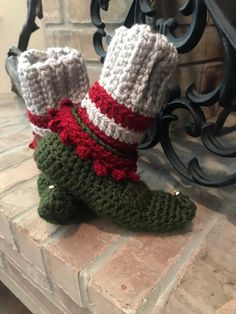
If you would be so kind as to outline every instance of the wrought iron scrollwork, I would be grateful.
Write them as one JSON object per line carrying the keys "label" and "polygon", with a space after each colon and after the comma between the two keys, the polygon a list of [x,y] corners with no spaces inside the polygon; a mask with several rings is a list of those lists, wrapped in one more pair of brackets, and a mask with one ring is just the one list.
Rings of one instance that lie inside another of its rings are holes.
{"label": "wrought iron scrollwork", "polygon": [[[170,132],[172,122],[179,118],[173,113],[178,109],[184,109],[190,114],[192,122],[184,127],[188,135],[200,138],[203,144],[210,153],[226,158],[231,158],[236,157],[236,148],[227,146],[222,139],[224,134],[235,131],[235,127],[227,128],[224,125],[228,116],[236,111],[236,106],[234,102],[236,98],[236,29],[227,19],[219,6],[215,0],[188,0],[184,6],[179,10],[182,15],[191,16],[191,22],[185,34],[179,37],[175,35],[178,28],[178,22],[173,18],[153,20],[149,21],[156,30],[166,35],[171,42],[175,45],[179,53],[187,53],[194,49],[201,39],[206,28],[207,14],[209,14],[214,22],[222,43],[223,53],[223,65],[224,71],[222,80],[215,89],[207,93],[200,93],[193,83],[185,92],[185,96],[180,98],[180,89],[170,90],[170,97],[166,106],[156,118],[152,131],[148,133],[145,142],[140,145],[139,149],[146,149],[155,146],[159,141],[167,157],[176,170],[182,175],[189,180],[204,186],[219,187],[236,183],[236,173],[229,175],[222,174],[215,176],[209,174],[201,168],[200,164],[197,158],[193,157],[187,164],[183,162],[177,153],[172,143]],[[107,36],[105,29],[105,24],[101,21],[100,14],[100,10],[108,10],[109,6],[109,0],[91,0],[91,13],[92,21],[97,28],[94,38],[94,45],[96,51],[100,57],[105,58],[106,52],[103,48],[102,43],[102,38]],[[130,27],[136,23],[147,23],[147,16],[152,16],[156,13],[149,0],[133,0],[133,1],[124,23],[125,27]],[[209,107],[217,103],[220,105],[222,109],[215,122],[207,122],[202,107]],[[108,43],[112,37],[108,36]]]}
{"label": "wrought iron scrollwork", "polygon": [[177,49],[179,53],[186,53],[192,50],[198,43],[202,37],[206,26],[207,13],[206,6],[204,1],[194,0],[189,0],[183,7],[178,10],[185,16],[192,16],[192,21],[187,31],[182,37],[177,37],[173,34],[178,27],[178,23],[175,18],[170,18],[165,21],[164,19],[158,19],[156,22],[156,27],[158,31],[166,35],[169,40],[174,44]]}
{"label": "wrought iron scrollwork", "polygon": [[9,49],[5,63],[5,67],[7,72],[10,77],[12,85],[12,90],[20,96],[21,96],[21,89],[19,80],[17,75],[17,71],[18,57],[21,53],[27,49],[31,34],[39,29],[39,28],[35,21],[36,17],[42,20],[43,16],[42,0],[27,0],[27,17],[26,22],[23,27],[19,37],[18,46],[14,48],[14,46]]}
{"label": "wrought iron scrollwork", "polygon": [[[108,11],[109,7],[109,0],[91,0],[90,9],[91,19],[92,23],[96,26],[97,29],[93,37],[93,42],[96,53],[101,57],[102,63],[106,55],[106,52],[103,45],[103,38],[108,45],[112,37],[105,31],[105,24],[102,22],[100,14],[101,10]],[[155,13],[155,11],[151,5],[150,0],[135,0],[132,4],[126,18],[124,22],[124,26],[129,27],[136,23],[146,23],[146,16],[153,16]]]}
{"label": "wrought iron scrollwork", "polygon": [[[194,85],[191,85],[186,92],[187,103],[184,104],[192,105],[193,110],[192,114],[193,118],[193,123],[197,128],[196,119],[193,114],[201,118],[202,124],[198,136],[200,136],[204,145],[210,152],[222,157],[235,157],[236,147],[228,147],[221,142],[220,138],[224,132],[224,123],[229,114],[235,112],[235,106],[231,103],[236,97],[236,65],[235,61],[236,53],[235,45],[236,31],[223,15],[218,5],[213,1],[205,0],[205,10],[209,12],[216,26],[219,36],[222,41],[223,54],[224,60],[224,73],[223,78],[219,85],[212,91],[206,94],[199,93]],[[173,103],[169,103],[163,112],[160,121],[160,132],[165,131],[160,137],[162,146],[167,156],[176,170],[190,180],[199,184],[207,186],[217,187],[229,185],[236,182],[236,174],[214,177],[205,172],[201,167],[197,158],[192,158],[186,167],[182,163],[172,147],[170,138],[167,133],[168,128],[166,124],[170,126],[170,120],[166,119],[172,111],[183,106],[180,102],[174,110]],[[219,115],[215,123],[206,123],[203,113],[198,111],[201,106],[210,106],[217,103],[224,108]],[[172,41],[175,45],[175,40]]]}

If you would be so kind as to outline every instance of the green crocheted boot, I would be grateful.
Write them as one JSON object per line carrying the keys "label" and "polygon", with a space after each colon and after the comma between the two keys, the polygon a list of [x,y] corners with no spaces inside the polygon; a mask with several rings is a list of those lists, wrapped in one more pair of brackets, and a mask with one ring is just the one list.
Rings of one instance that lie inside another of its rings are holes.
{"label": "green crocheted boot", "polygon": [[91,212],[81,200],[77,195],[77,199],[70,193],[60,189],[47,178],[45,174],[41,173],[38,179],[38,188],[40,199],[40,201],[38,209],[38,213],[40,217],[51,223],[64,225],[65,224],[79,223],[86,220],[90,216]]}
{"label": "green crocheted boot", "polygon": [[[56,220],[70,217],[65,223],[73,220],[83,208],[82,202],[77,209],[74,200],[82,201],[87,208],[123,227],[132,230],[143,230],[159,232],[165,232],[170,231],[181,226],[193,218],[196,210],[195,206],[188,197],[181,194],[173,195],[160,191],[151,191],[139,178],[137,172],[137,147],[152,124],[156,115],[164,104],[165,97],[168,84],[177,64],[177,52],[174,46],[170,44],[165,36],[155,33],[146,25],[135,25],[129,29],[122,27],[117,29],[109,46],[100,78],[91,88],[80,104],[74,104],[68,99],[61,102],[61,109],[50,111],[50,120],[48,127],[55,133],[46,136],[39,145],[35,153],[35,158],[38,166],[56,188],[55,192],[47,190],[42,195],[41,207],[40,211],[45,219]],[[71,197],[71,207],[69,198],[65,198],[66,207],[61,206],[58,214],[54,204],[59,200],[64,200],[64,194]]]}
{"label": "green crocheted boot", "polygon": [[[107,218],[122,227],[131,230],[138,230],[160,232],[167,232],[173,230],[191,220],[194,216],[196,208],[194,204],[190,201],[188,197],[182,194],[174,195],[160,191],[152,191],[141,181],[136,181],[128,180],[119,182],[110,177],[105,177],[99,176],[94,172],[91,159],[84,161],[76,155],[73,149],[62,144],[58,136],[52,133],[46,136],[39,144],[35,152],[35,159],[40,170],[44,172],[50,180],[59,187],[63,197],[62,191],[70,191],[73,201],[76,197],[83,202],[90,209],[94,211],[99,215]],[[70,215],[76,217],[76,213],[77,207],[66,207],[61,206],[59,215],[62,217],[68,217],[68,209],[70,209]],[[47,202],[47,212],[54,208],[54,201]],[[47,189],[44,193],[50,198],[51,191]],[[54,212],[56,221],[57,214]],[[47,216],[42,217],[47,220]],[[49,222],[54,218],[50,218]]]}

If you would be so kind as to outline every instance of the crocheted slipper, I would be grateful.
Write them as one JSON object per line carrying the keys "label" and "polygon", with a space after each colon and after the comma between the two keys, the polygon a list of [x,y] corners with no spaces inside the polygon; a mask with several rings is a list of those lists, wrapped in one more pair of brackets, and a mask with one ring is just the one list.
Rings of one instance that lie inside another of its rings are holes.
{"label": "crocheted slipper", "polygon": [[40,217],[51,223],[58,224],[70,224],[79,223],[94,215],[86,206],[80,199],[78,194],[76,198],[70,193],[60,189],[54,184],[53,184],[43,173],[39,175],[38,182],[38,189],[40,197],[40,203],[38,209],[38,213]]}
{"label": "crocheted slipper", "polygon": [[160,232],[170,231],[191,220],[194,216],[196,208],[189,198],[181,194],[173,195],[160,191],[150,191],[146,185],[140,180],[137,172],[137,147],[163,105],[168,84],[177,64],[177,52],[173,45],[169,43],[165,36],[155,33],[146,25],[136,25],[129,29],[122,27],[116,30],[115,34],[109,46],[108,51],[99,81],[94,84],[82,101],[80,106],[75,107],[72,101],[68,100],[61,101],[61,108],[57,110],[50,110],[51,119],[48,125],[55,134],[48,135],[42,140],[35,153],[35,159],[39,168],[60,190],[69,192],[75,197],[83,201],[89,209],[123,227],[133,230],[144,230]]}
{"label": "crocheted slipper", "polygon": [[[48,122],[50,118],[47,113],[47,110],[51,108],[58,108],[60,99],[66,97],[70,98],[76,103],[80,103],[87,92],[89,87],[89,81],[86,66],[79,51],[77,50],[66,47],[64,48],[49,48],[45,51],[40,51],[35,49],[31,49],[24,52],[19,56],[18,67],[18,74],[21,84],[22,94],[28,110],[28,115],[34,135],[38,138],[41,138],[51,131],[48,128]],[[37,140],[31,144],[30,148],[35,148]]]}
{"label": "crocheted slipper", "polygon": [[[190,201],[188,197],[182,194],[174,195],[160,191],[150,191],[146,185],[141,181],[133,181],[129,180],[121,181],[116,181],[111,177],[104,177],[96,175],[93,169],[91,160],[83,160],[76,155],[73,149],[62,144],[57,134],[51,133],[44,138],[39,144],[35,152],[35,159],[40,170],[47,174],[51,181],[60,186],[60,190],[70,191],[73,196],[84,202],[87,206],[99,215],[107,218],[116,224],[124,228],[131,230],[139,230],[159,232],[167,232],[173,230],[191,220],[194,216],[196,208],[194,204]],[[43,218],[50,222],[60,219],[60,223],[67,223],[62,221],[62,217],[68,217],[68,206],[70,209],[70,216],[73,222],[73,215],[76,216],[77,210],[76,206],[70,208],[63,199],[63,206],[60,207],[60,214],[53,211],[55,203],[53,198],[47,208],[47,213],[51,213],[51,218],[43,214]],[[44,197],[51,198],[50,189]]]}

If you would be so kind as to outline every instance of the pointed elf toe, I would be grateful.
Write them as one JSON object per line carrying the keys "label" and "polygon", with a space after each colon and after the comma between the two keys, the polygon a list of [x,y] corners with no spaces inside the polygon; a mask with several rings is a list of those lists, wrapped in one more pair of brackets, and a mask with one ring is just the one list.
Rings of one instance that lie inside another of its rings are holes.
{"label": "pointed elf toe", "polygon": [[64,225],[69,224],[79,223],[85,220],[85,219],[90,213],[89,209],[86,206],[78,197],[76,198],[70,193],[60,189],[47,178],[45,174],[41,173],[38,179],[38,189],[40,197],[40,201],[38,209],[38,213],[40,217],[47,221],[51,223]]}

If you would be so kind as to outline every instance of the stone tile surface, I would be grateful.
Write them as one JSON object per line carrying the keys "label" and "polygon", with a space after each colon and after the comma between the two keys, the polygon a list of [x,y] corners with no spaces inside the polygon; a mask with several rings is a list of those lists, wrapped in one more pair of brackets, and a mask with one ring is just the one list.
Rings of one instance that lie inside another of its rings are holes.
{"label": "stone tile surface", "polygon": [[94,28],[89,28],[85,29],[75,28],[77,29],[65,30],[61,30],[59,33],[57,29],[53,30],[48,30],[47,33],[47,46],[66,46],[74,48],[79,49],[82,55],[85,60],[96,61],[100,60],[99,59],[94,49],[90,49],[93,41]]}
{"label": "stone tile surface", "polygon": [[15,186],[15,185],[20,184],[38,175],[39,171],[32,157],[29,159],[25,160],[18,163],[16,165],[6,169],[1,172],[0,173],[0,193]]}
{"label": "stone tile surface", "polygon": [[5,240],[0,238],[0,252],[4,253],[4,254],[8,259],[10,261],[16,264],[17,266],[28,280],[34,283],[34,285],[38,287],[38,289],[45,292],[46,293],[52,293],[52,291],[47,275],[36,268],[34,264],[30,261],[25,259],[21,254],[20,252],[14,250],[11,245],[8,244]]}
{"label": "stone tile surface", "polygon": [[12,226],[16,241],[17,241],[17,246],[19,250],[24,257],[24,258],[28,260],[36,266],[40,271],[44,273],[46,272],[45,267],[43,260],[41,249],[43,242],[60,228],[60,226],[54,225],[46,222],[39,217],[36,208],[34,208],[23,215],[13,220]]}
{"label": "stone tile surface", "polygon": [[186,314],[189,313],[207,313],[211,314],[218,313],[227,313],[227,307],[230,313],[234,313],[235,308],[236,288],[236,226],[235,207],[231,213],[229,222],[223,216],[206,238],[206,242],[201,250],[194,260],[192,260],[175,289],[171,295],[167,304],[162,313],[171,314],[174,312]]}
{"label": "stone tile surface", "polygon": [[44,294],[29,281],[28,281],[22,273],[15,264],[8,260],[6,260],[6,268],[9,275],[21,289],[27,297],[31,299],[36,303],[37,307],[36,309],[35,307],[35,313],[44,314],[61,314],[63,313],[63,309],[54,304],[53,302],[49,300],[47,295]]}
{"label": "stone tile surface", "polygon": [[[101,14],[102,20],[106,23],[121,23],[123,22],[125,17],[128,13],[132,0],[120,0],[117,2],[111,1],[109,4],[109,8],[108,12],[101,10]],[[90,2],[86,0],[80,0],[80,2],[79,2],[75,0],[69,0],[68,4],[68,8],[69,18],[70,22],[79,23],[91,23],[90,10]]]}
{"label": "stone tile surface", "polygon": [[78,303],[77,303],[73,300],[71,298],[64,290],[55,285],[54,287],[55,291],[56,294],[60,304],[65,308],[68,314],[88,314],[92,313],[87,309],[83,308],[80,307]]}
{"label": "stone tile surface", "polygon": [[43,5],[44,19],[46,24],[50,23],[54,24],[58,24],[62,23],[63,19],[60,2],[60,0],[43,0]]}
{"label": "stone tile surface", "polygon": [[0,199],[0,235],[7,241],[13,245],[15,245],[14,238],[12,232],[11,221],[14,216],[18,215],[23,212],[24,212],[37,205],[39,201],[37,190],[36,178],[16,187],[18,188]]}
{"label": "stone tile surface", "polygon": [[46,248],[45,252],[46,254],[49,272],[52,279],[55,283],[70,295],[72,299],[81,304],[82,300],[79,289],[78,276],[83,267],[99,255],[119,237],[118,228],[106,222],[98,220],[88,224],[84,223],[72,229],[62,238],[49,244]]}
{"label": "stone tile surface", "polygon": [[[0,251],[0,269],[2,269],[3,271],[4,267],[4,263],[3,258],[4,260],[4,255],[2,251]],[[1,238],[0,240],[1,242]]]}
{"label": "stone tile surface", "polygon": [[193,227],[189,226],[181,232],[170,235],[162,235],[138,234],[134,237],[129,238],[126,243],[117,250],[99,269],[91,278],[87,288],[91,301],[95,294],[93,290],[100,292],[99,297],[107,299],[125,312],[135,313],[138,308],[139,308],[150,292],[161,280],[167,273],[181,255],[186,246],[205,225],[212,218],[212,212],[206,208],[199,205],[197,215],[193,223]]}

